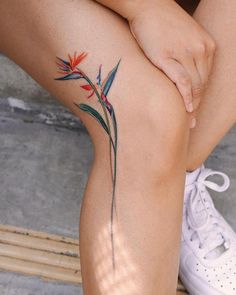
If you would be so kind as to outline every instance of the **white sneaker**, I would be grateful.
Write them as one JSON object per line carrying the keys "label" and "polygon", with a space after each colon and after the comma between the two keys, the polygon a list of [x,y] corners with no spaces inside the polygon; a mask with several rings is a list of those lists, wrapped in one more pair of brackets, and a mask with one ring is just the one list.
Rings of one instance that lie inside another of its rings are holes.
{"label": "white sneaker", "polygon": [[[180,260],[180,277],[184,285],[191,295],[236,295],[236,234],[216,209],[206,187],[219,192],[225,191],[229,186],[230,182],[228,176],[223,173],[207,169],[203,166],[191,173],[187,173],[184,204],[181,251]],[[216,174],[222,176],[225,182],[221,186],[211,181],[207,180],[208,177]]]}

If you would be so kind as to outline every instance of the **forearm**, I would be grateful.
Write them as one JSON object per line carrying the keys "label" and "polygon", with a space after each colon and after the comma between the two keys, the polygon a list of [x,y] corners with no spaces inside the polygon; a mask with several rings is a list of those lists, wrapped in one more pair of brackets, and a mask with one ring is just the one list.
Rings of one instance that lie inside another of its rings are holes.
{"label": "forearm", "polygon": [[127,19],[129,19],[133,14],[135,6],[138,5],[138,1],[134,0],[118,0],[120,1],[114,0],[94,0],[97,2],[111,9],[119,14],[123,17]]}
{"label": "forearm", "polygon": [[123,17],[129,20],[133,18],[139,11],[141,11],[147,7],[154,7],[159,4],[158,3],[158,2],[162,2],[175,1],[173,0],[94,0],[97,2],[111,9],[122,16]]}

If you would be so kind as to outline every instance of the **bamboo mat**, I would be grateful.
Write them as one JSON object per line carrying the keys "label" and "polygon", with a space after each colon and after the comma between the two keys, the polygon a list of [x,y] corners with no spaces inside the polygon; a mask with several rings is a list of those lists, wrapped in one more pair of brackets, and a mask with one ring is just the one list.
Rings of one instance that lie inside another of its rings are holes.
{"label": "bamboo mat", "polygon": [[[79,244],[79,240],[50,234],[17,227],[0,224],[0,270],[5,271],[16,272],[22,274],[36,276],[49,280],[55,280],[73,284],[81,284],[82,281],[80,265]],[[186,295],[185,289],[180,282],[178,284],[177,295]]]}

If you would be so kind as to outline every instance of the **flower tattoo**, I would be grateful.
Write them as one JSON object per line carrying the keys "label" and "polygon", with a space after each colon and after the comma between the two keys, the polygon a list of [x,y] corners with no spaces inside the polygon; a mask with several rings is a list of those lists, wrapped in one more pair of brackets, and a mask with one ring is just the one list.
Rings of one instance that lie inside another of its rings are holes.
{"label": "flower tattoo", "polygon": [[110,89],[115,78],[120,64],[120,60],[117,64],[108,74],[105,79],[102,79],[102,65],[99,66],[98,73],[96,79],[96,83],[93,83],[89,77],[79,68],[80,63],[87,57],[87,53],[83,52],[77,56],[76,51],[72,57],[69,53],[67,61],[58,57],[56,63],[58,67],[58,73],[63,76],[54,79],[59,81],[74,80],[78,79],[84,83],[79,86],[83,89],[88,92],[88,99],[94,96],[97,98],[102,108],[103,114],[100,113],[95,109],[89,105],[84,103],[78,103],[74,102],[75,105],[95,119],[100,124],[107,134],[109,138],[110,156],[110,163],[112,179],[112,190],[111,213],[111,232],[112,254],[113,269],[115,269],[114,242],[114,232],[113,228],[114,212],[116,212],[115,196],[116,184],[117,156],[118,137],[117,126],[117,122],[114,109],[107,97]]}

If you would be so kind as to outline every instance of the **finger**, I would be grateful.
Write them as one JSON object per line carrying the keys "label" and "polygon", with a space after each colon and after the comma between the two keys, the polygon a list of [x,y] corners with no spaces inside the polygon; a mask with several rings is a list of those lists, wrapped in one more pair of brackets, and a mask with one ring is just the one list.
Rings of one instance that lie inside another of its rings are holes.
{"label": "finger", "polygon": [[202,83],[205,87],[207,83],[208,82],[210,73],[211,73],[213,62],[215,52],[216,48],[215,44],[213,40],[206,42],[206,44],[201,44],[201,45],[195,53],[195,63],[201,78]]}
{"label": "finger", "polygon": [[207,83],[210,72],[209,66],[210,66],[209,62],[207,57],[198,57],[200,58],[195,58],[195,63],[197,70],[199,74],[200,80],[201,78],[202,89],[203,91],[203,89]]}
{"label": "finger", "polygon": [[190,123],[190,129],[194,129],[197,125],[197,122],[196,117],[192,117],[194,118],[191,118]]}
{"label": "finger", "polygon": [[208,52],[207,45],[203,42],[199,44],[198,45],[193,51],[194,61],[197,69],[199,73],[200,78],[203,85],[205,85],[207,81],[209,73],[208,64],[208,58],[209,54]]}
{"label": "finger", "polygon": [[209,56],[207,61],[208,67],[209,77],[211,75],[213,66],[214,56],[210,55],[212,56]]}
{"label": "finger", "polygon": [[197,125],[196,112],[194,112],[190,114],[189,121],[189,125],[190,129],[192,129],[196,127]]}
{"label": "finger", "polygon": [[188,73],[181,64],[177,61],[171,58],[165,58],[160,61],[157,65],[157,67],[163,71],[176,85],[176,86],[180,93],[183,98],[186,110],[189,112],[193,112],[194,108],[193,107],[193,101],[192,90],[191,79]]}
{"label": "finger", "polygon": [[212,41],[208,44],[208,58],[207,60],[208,64],[208,68],[209,76],[212,72],[212,69],[215,55],[217,48],[216,44],[214,40],[210,40]]}
{"label": "finger", "polygon": [[201,101],[201,97],[200,97],[193,99],[193,103],[194,111],[197,111],[199,107]]}
{"label": "finger", "polygon": [[192,56],[185,56],[181,57],[181,55],[178,60],[184,67],[187,72],[188,72],[190,77],[191,77],[192,91],[193,101],[194,107],[194,111],[199,104],[197,103],[194,102],[197,101],[199,102],[202,94],[203,88],[202,80],[201,79],[200,74],[197,68],[194,59],[193,60]]}

